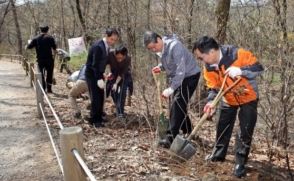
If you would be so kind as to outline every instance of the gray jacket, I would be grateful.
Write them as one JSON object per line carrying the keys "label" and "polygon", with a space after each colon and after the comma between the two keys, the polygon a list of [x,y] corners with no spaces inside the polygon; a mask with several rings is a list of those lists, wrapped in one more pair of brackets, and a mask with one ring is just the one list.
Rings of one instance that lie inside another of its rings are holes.
{"label": "gray jacket", "polygon": [[161,56],[160,53],[161,59],[161,64],[158,65],[161,69],[166,71],[167,76],[169,76],[171,80],[171,85],[170,87],[174,90],[178,88],[182,83],[184,79],[185,78],[196,74],[200,72],[201,70],[199,66],[198,66],[194,57],[190,51],[180,42],[178,36],[173,34],[173,35],[166,36],[162,37],[163,43],[163,50]]}

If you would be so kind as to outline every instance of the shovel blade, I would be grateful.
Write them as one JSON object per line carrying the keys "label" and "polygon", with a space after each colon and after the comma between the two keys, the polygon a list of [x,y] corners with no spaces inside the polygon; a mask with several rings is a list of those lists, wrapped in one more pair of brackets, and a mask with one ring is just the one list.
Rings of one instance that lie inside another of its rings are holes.
{"label": "shovel blade", "polygon": [[189,160],[196,152],[196,148],[192,145],[185,139],[178,135],[177,135],[175,139],[173,141],[170,148],[170,151],[182,158],[186,159],[184,160]]}

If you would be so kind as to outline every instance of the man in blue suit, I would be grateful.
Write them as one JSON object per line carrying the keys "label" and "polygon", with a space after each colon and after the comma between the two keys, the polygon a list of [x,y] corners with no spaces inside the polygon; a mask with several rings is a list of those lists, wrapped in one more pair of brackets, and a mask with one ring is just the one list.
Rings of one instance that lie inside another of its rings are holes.
{"label": "man in blue suit", "polygon": [[88,55],[87,59],[86,66],[85,76],[89,91],[92,106],[90,112],[90,116],[88,122],[96,127],[104,127],[103,122],[107,122],[102,117],[103,106],[104,98],[104,91],[105,85],[103,77],[103,74],[105,70],[109,51],[109,47],[114,45],[119,36],[119,34],[117,30],[113,28],[107,28],[104,38],[100,39],[93,44],[90,49]]}

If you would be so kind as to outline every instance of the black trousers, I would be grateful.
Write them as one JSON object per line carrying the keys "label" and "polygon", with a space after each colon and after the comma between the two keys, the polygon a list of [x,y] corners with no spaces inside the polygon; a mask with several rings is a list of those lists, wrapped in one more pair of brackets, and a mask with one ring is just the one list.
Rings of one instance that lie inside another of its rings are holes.
{"label": "black trousers", "polygon": [[67,74],[71,75],[72,73],[67,65],[67,64],[70,59],[70,57],[63,58],[61,57],[59,58],[61,66],[60,67],[60,72],[62,72],[64,68],[66,70]]}
{"label": "black trousers", "polygon": [[[43,90],[46,91],[46,87],[48,92],[52,92],[52,81],[53,77],[54,63],[54,59],[52,58],[47,58],[43,59],[39,59],[37,60],[39,72],[40,70],[42,77],[42,82]],[[46,75],[46,80],[45,82],[45,77],[44,72]]]}
{"label": "black trousers", "polygon": [[104,89],[100,89],[97,84],[97,81],[95,77],[94,73],[91,69],[87,68],[86,69],[85,74],[86,82],[88,86],[91,103],[90,117],[89,120],[90,123],[102,122],[102,116],[104,97]]}
{"label": "black trousers", "polygon": [[225,159],[230,140],[234,126],[235,121],[238,109],[240,108],[238,115],[239,121],[239,126],[237,134],[236,132],[235,150],[234,148],[235,156],[235,160],[236,164],[245,165],[247,161],[249,153],[253,134],[257,119],[257,108],[258,100],[257,100],[238,106],[228,106],[221,102],[220,112],[217,123],[216,128],[216,143],[213,149],[212,154],[213,157],[217,157]]}
{"label": "black trousers", "polygon": [[[117,113],[120,114],[124,114],[125,101],[126,101],[127,90],[130,83],[131,80],[132,82],[132,77],[130,73],[127,73],[124,78],[120,82],[117,86],[117,90],[114,92],[115,91],[111,91],[111,95],[114,102],[116,106]],[[117,77],[117,76],[115,76],[114,83]]]}
{"label": "black trousers", "polygon": [[197,87],[200,76],[200,73],[193,75],[184,79],[181,86],[174,91],[171,109],[170,112],[170,116],[169,127],[167,133],[168,134],[172,134],[173,138],[178,134],[180,129],[183,130],[183,133],[190,133],[192,130],[192,126],[191,121],[187,113],[187,105],[190,99],[195,91],[196,87]]}

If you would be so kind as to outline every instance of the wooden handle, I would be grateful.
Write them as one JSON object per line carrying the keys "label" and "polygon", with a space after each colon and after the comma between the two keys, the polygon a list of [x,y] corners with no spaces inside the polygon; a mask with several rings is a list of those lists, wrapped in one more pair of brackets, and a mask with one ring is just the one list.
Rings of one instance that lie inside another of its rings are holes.
{"label": "wooden handle", "polygon": [[[223,90],[226,80],[228,76],[228,74],[226,74],[222,84],[221,88],[218,93],[214,100],[213,101],[210,106],[212,107],[216,106],[219,101],[225,93],[226,93],[239,82],[240,82],[241,78],[241,76],[237,76],[237,80],[232,84],[224,91]],[[197,125],[195,127],[192,132],[187,139],[189,142],[196,134],[196,133],[202,125],[207,118],[208,116],[208,112],[206,112],[201,118]]]}
{"label": "wooden handle", "polygon": [[160,113],[163,113],[163,109],[161,95],[160,85],[160,81],[158,81],[156,76],[154,72],[152,71],[153,76],[155,83],[157,87],[158,98],[159,106]]}

